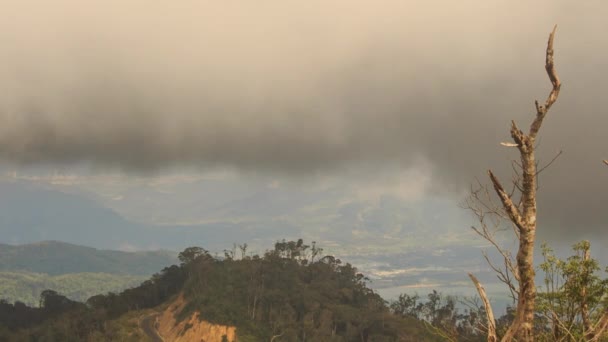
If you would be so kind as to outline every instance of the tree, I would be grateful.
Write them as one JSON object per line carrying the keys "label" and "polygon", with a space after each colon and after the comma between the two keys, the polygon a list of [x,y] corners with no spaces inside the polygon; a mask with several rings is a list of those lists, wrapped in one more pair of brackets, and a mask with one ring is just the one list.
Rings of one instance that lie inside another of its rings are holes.
{"label": "tree", "polygon": [[[495,246],[504,258],[504,270],[490,263],[491,267],[498,272],[499,278],[508,285],[513,296],[517,301],[514,319],[504,335],[501,341],[533,341],[536,294],[534,262],[533,258],[537,224],[537,206],[536,199],[538,174],[544,169],[538,169],[535,153],[537,135],[549,110],[556,101],[560,91],[561,83],[555,69],[553,44],[556,26],[549,36],[546,52],[545,68],[552,85],[552,88],[543,106],[535,101],[536,115],[526,134],[512,120],[510,132],[513,143],[500,143],[504,146],[517,148],[520,157],[519,162],[514,161],[515,176],[512,190],[508,191],[490,169],[488,173],[494,191],[501,204],[493,207],[487,188],[472,191],[471,197],[467,203],[479,219],[481,226],[472,228]],[[518,250],[514,261],[508,251],[500,247],[495,236],[488,223],[488,215],[493,216],[494,223],[506,218],[509,221],[518,240]],[[483,288],[474,276],[470,275],[485,305],[488,321],[488,341],[498,341],[492,309]],[[490,205],[486,200],[490,198]]]}
{"label": "tree", "polygon": [[46,311],[51,313],[55,313],[65,311],[77,307],[81,305],[81,303],[75,302],[60,294],[53,290],[48,289],[41,292],[40,298],[40,307]]}
{"label": "tree", "polygon": [[178,258],[183,266],[192,263],[195,259],[204,254],[205,254],[209,253],[204,249],[200,247],[188,247],[183,251],[179,253]]}
{"label": "tree", "polygon": [[546,244],[541,247],[544,260],[540,267],[545,273],[544,283],[546,291],[539,293],[538,304],[538,310],[540,314],[548,319],[550,323],[550,339],[556,341],[590,341],[597,340],[603,332],[601,327],[602,313],[606,311],[606,304],[603,300],[608,294],[608,280],[600,278],[597,273],[600,269],[598,262],[590,256],[590,243],[586,240],[573,245],[573,250],[575,254],[564,260],[557,258]]}
{"label": "tree", "polygon": [[407,294],[400,294],[397,300],[393,301],[390,306],[391,309],[394,314],[404,317],[408,316],[414,318],[419,319],[420,313],[424,304],[418,303],[419,297],[417,294],[411,296]]}

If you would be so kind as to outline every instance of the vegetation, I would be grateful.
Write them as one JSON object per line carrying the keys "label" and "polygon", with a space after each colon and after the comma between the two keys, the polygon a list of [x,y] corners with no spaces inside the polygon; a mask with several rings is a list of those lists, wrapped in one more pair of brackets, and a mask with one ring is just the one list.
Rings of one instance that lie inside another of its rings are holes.
{"label": "vegetation", "polygon": [[118,292],[139,284],[161,268],[175,263],[177,259],[176,253],[161,251],[125,252],[119,251],[103,250],[54,241],[45,241],[40,243],[21,245],[12,245],[0,244],[0,298],[12,302],[19,301],[31,306],[38,305],[40,295],[43,290],[48,289],[54,290],[73,300],[80,301],[86,301],[90,296],[101,293]]}
{"label": "vegetation", "polygon": [[84,302],[90,297],[99,293],[118,292],[128,288],[136,286],[148,278],[144,276],[132,275],[122,275],[103,273],[76,273],[53,276],[46,274],[27,272],[23,271],[21,272],[0,272],[0,298],[12,303],[18,301],[22,302],[30,306],[36,306],[39,302],[40,295],[45,289],[50,289],[58,292],[73,300]]}
{"label": "vegetation", "polygon": [[[535,101],[536,115],[527,132],[520,129],[514,121],[511,122],[510,133],[513,143],[501,143],[504,146],[518,149],[520,159],[512,163],[514,174],[512,180],[513,186],[505,188],[496,175],[490,169],[488,172],[492,187],[501,204],[495,204],[490,191],[485,186],[473,191],[467,205],[479,219],[480,227],[473,228],[477,233],[496,247],[504,259],[504,269],[490,263],[493,269],[498,273],[499,279],[507,285],[517,302],[515,307],[514,318],[501,340],[506,342],[515,340],[525,342],[534,340],[535,308],[536,299],[535,268],[533,259],[537,226],[537,203],[538,175],[545,167],[538,168],[536,157],[537,137],[543,122],[549,110],[557,100],[560,92],[561,84],[555,68],[553,47],[555,32],[555,27],[548,38],[545,59],[545,69],[553,87],[543,105]],[[511,252],[499,246],[493,228],[501,228],[503,222],[508,222],[518,241],[517,253],[513,259]],[[498,341],[493,312],[482,286],[472,274],[470,276],[485,306],[488,325],[488,341],[494,342]]]}
{"label": "vegetation", "polygon": [[[486,337],[486,331],[483,320],[485,315],[484,308],[474,299],[458,298],[454,296],[445,296],[440,293],[433,291],[427,295],[426,303],[417,295],[401,294],[398,299],[391,304],[391,309],[394,314],[404,317],[409,317],[417,320],[427,326],[428,330],[445,341],[485,341]],[[458,308],[458,306],[465,306],[464,310]]]}
{"label": "vegetation", "polygon": [[351,265],[331,256],[320,257],[321,250],[313,243],[310,247],[300,240],[277,242],[273,250],[267,252],[262,256],[245,256],[246,247],[242,246],[241,258],[236,258],[236,251],[226,251],[223,261],[214,260],[205,250],[190,251],[190,256],[184,258],[182,266],[190,274],[184,286],[184,293],[189,303],[181,314],[185,317],[195,310],[199,311],[201,318],[211,322],[236,326],[240,341],[270,341],[274,336],[276,341],[416,341],[433,339],[423,325],[410,317],[392,314],[387,304],[381,297],[366,286],[367,279]]}
{"label": "vegetation", "polygon": [[[564,260],[558,258],[546,244],[542,245],[544,261],[537,270],[544,273],[544,286],[539,287],[535,303],[533,337],[539,341],[561,341],[565,342],[594,341],[608,341],[607,333],[596,334],[596,327],[608,323],[601,319],[608,308],[608,278],[601,277],[599,273],[601,269],[597,261],[590,256],[590,243],[586,240],[573,245],[573,255]],[[401,295],[392,307],[395,312],[421,319],[430,324],[434,332],[450,341],[486,341],[488,328],[486,317],[485,306],[474,300],[464,301],[460,299],[461,304],[465,304],[468,308],[460,314],[455,308],[458,300],[452,297],[444,297],[434,292],[428,296],[429,300],[425,303],[418,302],[419,296]],[[507,312],[493,322],[497,339],[504,339],[513,323],[516,312],[514,307],[508,307]]]}
{"label": "vegetation", "polygon": [[[72,300],[54,290],[41,291],[37,307],[31,307],[19,301],[12,304],[4,300],[0,302],[0,340],[71,341],[144,340],[138,320],[153,313],[152,309],[168,302],[182,293],[187,303],[177,315],[178,320],[188,319],[196,312],[201,320],[222,325],[236,326],[239,341],[465,341],[475,342],[487,340],[487,313],[480,300],[445,296],[435,291],[424,297],[404,294],[389,304],[367,286],[367,279],[351,265],[329,255],[324,256],[316,244],[307,245],[302,241],[283,241],[262,255],[247,255],[247,245],[225,251],[223,258],[214,257],[201,247],[189,247],[178,255],[180,264],[167,267],[138,286],[118,293],[98,294],[87,299],[85,303]],[[537,296],[533,334],[539,341],[588,341],[589,324],[594,325],[607,307],[608,281],[599,276],[600,268],[596,260],[590,257],[590,243],[582,242],[574,246],[574,255],[564,260],[557,258],[549,247],[543,246],[544,261],[539,270],[545,273],[545,285]],[[515,317],[515,308],[508,308],[506,313],[493,322],[497,338],[504,338]],[[594,340],[601,341],[602,335]]]}
{"label": "vegetation", "polygon": [[51,275],[59,275],[71,273],[82,273],[86,272],[149,276],[163,267],[176,263],[176,257],[172,252],[156,251],[124,252],[120,251],[102,250],[55,241],[46,241],[34,244],[18,245],[0,244],[0,271],[27,271],[37,273],[43,273]]}
{"label": "vegetation", "polygon": [[544,340],[559,341],[579,341],[602,340],[602,335],[596,335],[596,327],[607,323],[603,317],[608,308],[608,279],[603,279],[598,274],[600,267],[597,261],[590,256],[590,244],[587,240],[573,245],[574,254],[565,260],[557,258],[551,249],[545,243],[542,247],[544,262],[539,266],[545,274],[544,281],[544,291],[539,293],[537,304],[538,315],[543,324],[544,332],[542,336]]}
{"label": "vegetation", "polygon": [[99,341],[123,339],[128,335],[132,338],[137,334],[137,325],[132,319],[145,314],[145,310],[162,304],[182,292],[188,303],[179,315],[182,320],[195,311],[200,312],[200,319],[224,325],[236,325],[239,341],[380,341],[441,341],[441,337],[431,333],[419,319],[397,313],[377,294],[366,286],[367,279],[351,265],[331,256],[321,256],[321,250],[314,243],[310,247],[300,240],[278,242],[273,250],[268,251],[262,256],[246,256],[246,245],[241,246],[239,258],[236,250],[226,251],[224,258],[214,258],[205,250],[199,247],[188,248],[178,255],[181,264],[165,268],[137,287],[123,291],[119,294],[112,293],[90,297],[85,304],[73,301],[54,291],[43,291],[38,309],[19,303],[0,302],[0,335],[12,340],[48,340],[77,341],[88,340]]}
{"label": "vegetation", "polygon": [[[513,142],[500,144],[504,146],[518,149],[519,159],[512,162],[513,175],[510,186],[505,187],[491,170],[488,171],[492,189],[480,184],[478,189],[473,189],[466,205],[478,217],[479,225],[473,230],[496,248],[502,258],[501,264],[495,264],[485,255],[486,259],[499,278],[511,292],[515,305],[506,315],[496,321],[489,301],[483,287],[474,275],[470,274],[485,308],[487,340],[492,342],[503,341],[531,342],[536,339],[550,341],[601,341],[608,326],[608,308],[606,304],[606,281],[595,274],[599,269],[597,262],[590,258],[590,246],[588,242],[582,242],[574,246],[575,255],[564,261],[556,258],[551,249],[543,246],[544,263],[539,266],[545,273],[545,292],[539,293],[535,283],[536,267],[533,261],[537,228],[537,195],[539,174],[551,164],[561,153],[557,154],[546,166],[539,166],[536,157],[537,137],[547,113],[557,100],[561,89],[561,83],[555,68],[553,47],[555,32],[555,27],[549,36],[545,57],[545,69],[553,87],[544,103],[535,102],[536,114],[528,130],[521,130],[512,120],[510,132]],[[497,233],[504,230],[513,232],[517,240],[517,252],[513,253],[500,245]]]}

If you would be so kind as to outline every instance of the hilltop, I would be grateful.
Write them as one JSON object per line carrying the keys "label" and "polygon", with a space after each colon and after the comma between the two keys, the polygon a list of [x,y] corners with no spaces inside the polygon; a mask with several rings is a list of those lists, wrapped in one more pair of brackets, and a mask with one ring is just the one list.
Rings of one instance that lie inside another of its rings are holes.
{"label": "hilltop", "polygon": [[[322,250],[314,245],[310,246],[300,240],[276,242],[273,250],[268,250],[262,255],[248,255],[246,249],[227,251],[222,258],[214,257],[201,247],[189,247],[179,254],[180,264],[167,267],[136,287],[117,293],[101,294],[90,297],[85,304],[71,300],[54,291],[44,291],[41,296],[41,308],[29,308],[21,304],[0,303],[0,335],[11,340],[83,340],[96,341],[119,340],[145,340],[146,335],[189,336],[195,331],[212,332],[219,342],[236,335],[239,342],[257,341],[334,341],[434,341],[441,340],[427,329],[422,321],[395,311],[380,296],[367,286],[368,279],[353,266],[329,255],[322,255]],[[224,332],[221,337],[216,331]]]}

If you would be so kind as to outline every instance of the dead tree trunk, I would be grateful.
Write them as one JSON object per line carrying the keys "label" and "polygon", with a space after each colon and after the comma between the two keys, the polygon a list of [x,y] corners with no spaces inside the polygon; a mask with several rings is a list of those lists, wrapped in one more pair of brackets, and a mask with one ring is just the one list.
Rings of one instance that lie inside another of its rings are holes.
{"label": "dead tree trunk", "polygon": [[487,321],[488,321],[487,334],[487,342],[497,342],[498,340],[496,332],[496,325],[492,309],[491,308],[490,303],[485,292],[485,290],[478,280],[473,274],[469,274],[469,276],[475,285],[478,292],[479,293],[486,311]]}
{"label": "dead tree trunk", "polygon": [[[494,189],[500,200],[502,209],[515,228],[519,241],[518,251],[515,259],[514,278],[518,281],[517,298],[517,307],[514,320],[503,337],[501,341],[511,341],[515,339],[519,342],[534,341],[533,330],[536,293],[534,277],[535,276],[533,256],[537,224],[537,211],[536,198],[538,170],[535,155],[535,148],[536,138],[545,117],[548,111],[557,99],[561,84],[554,67],[553,54],[554,28],[549,37],[547,46],[545,67],[553,87],[545,103],[541,105],[536,101],[536,116],[527,133],[519,129],[513,120],[510,131],[514,143],[502,143],[502,145],[510,147],[517,147],[520,155],[520,163],[518,164],[521,169],[514,184],[519,191],[519,200],[517,204],[512,193],[508,193],[495,175],[490,170],[488,173]],[[487,305],[486,310],[492,311],[483,291],[478,292]],[[492,341],[495,337],[495,331],[488,331],[488,340]],[[489,322],[488,327],[494,326],[493,322]],[[477,282],[475,287],[480,288]],[[491,241],[495,245],[495,241]]]}
{"label": "dead tree trunk", "polygon": [[585,335],[589,335],[593,331],[590,316],[589,310],[587,285],[591,272],[589,268],[590,250],[588,241],[585,241],[586,244],[583,253],[583,272],[582,276],[584,277],[583,285],[581,289],[581,316],[583,323],[583,330]]}

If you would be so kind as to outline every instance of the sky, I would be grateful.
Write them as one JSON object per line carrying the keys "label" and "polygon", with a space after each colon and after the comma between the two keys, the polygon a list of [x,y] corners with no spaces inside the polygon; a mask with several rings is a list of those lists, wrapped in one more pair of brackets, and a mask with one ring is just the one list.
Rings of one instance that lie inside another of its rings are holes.
{"label": "sky", "polygon": [[130,177],[195,170],[199,172],[235,172],[244,179],[262,177],[301,183],[303,188],[332,178],[373,189],[392,189],[391,184],[424,184],[415,188],[424,195],[450,197],[457,205],[476,178],[486,182],[486,170],[491,168],[507,183],[516,151],[499,145],[509,139],[510,120],[528,128],[534,115],[534,99],[544,101],[551,88],[543,67],[546,40],[554,24],[558,25],[555,41],[556,69],[563,83],[560,97],[547,116],[538,140],[540,163],[547,162],[561,150],[563,155],[541,175],[539,195],[539,235],[556,239],[603,238],[608,215],[608,168],[600,162],[608,157],[603,100],[608,86],[604,81],[608,42],[605,36],[608,4],[601,1],[438,1],[286,0],[242,1],[94,1],[61,0],[46,2],[23,0],[4,3],[0,18],[0,161],[3,167],[35,170],[82,168],[94,173],[118,172]]}

